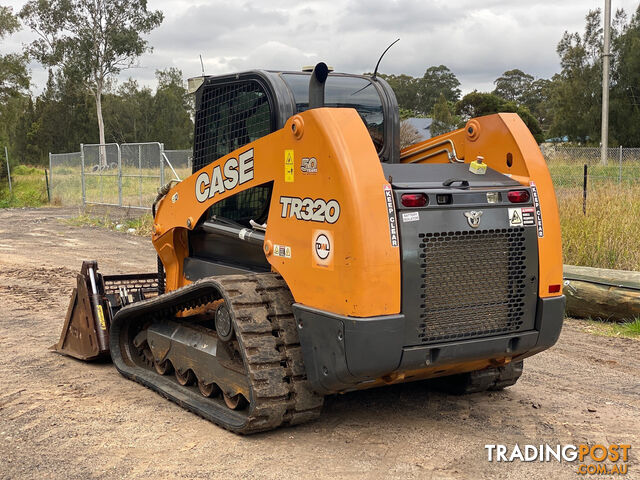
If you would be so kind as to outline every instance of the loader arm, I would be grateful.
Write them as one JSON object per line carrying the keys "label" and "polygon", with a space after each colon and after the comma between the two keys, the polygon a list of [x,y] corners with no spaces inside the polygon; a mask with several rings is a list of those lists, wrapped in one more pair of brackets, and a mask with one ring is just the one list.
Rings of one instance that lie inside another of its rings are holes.
{"label": "loader arm", "polygon": [[[307,111],[291,118],[282,129],[244,146],[208,165],[174,187],[158,205],[154,226],[153,243],[164,265],[168,292],[190,283],[184,276],[183,265],[188,253],[187,231],[196,228],[209,208],[221,200],[253,187],[274,182],[264,242],[264,253],[273,270],[281,274],[289,286],[296,302],[345,315],[363,317],[398,313],[400,309],[400,268],[398,242],[393,243],[385,190],[390,188],[384,175],[370,136],[359,116],[354,109],[321,108]],[[302,160],[315,158],[317,173],[308,174],[301,173]],[[315,243],[318,238],[328,242],[326,259],[317,257]],[[376,288],[362,288],[375,278]],[[291,160],[293,173],[285,170]]]}
{"label": "loader arm", "polygon": [[555,296],[558,292],[550,292],[550,286],[562,284],[562,254],[560,234],[560,225],[557,202],[550,174],[543,156],[531,133],[516,113],[500,113],[472,119],[462,128],[407,147],[401,151],[401,162],[407,164],[447,163],[460,161],[468,164],[481,155],[489,167],[510,177],[526,187],[534,186],[538,196],[541,219],[539,227],[541,231],[538,236],[539,262],[539,297]]}

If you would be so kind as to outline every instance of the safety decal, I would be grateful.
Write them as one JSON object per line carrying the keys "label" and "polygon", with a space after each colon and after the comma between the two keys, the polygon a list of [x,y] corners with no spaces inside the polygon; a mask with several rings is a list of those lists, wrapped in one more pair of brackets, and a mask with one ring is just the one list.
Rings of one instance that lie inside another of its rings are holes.
{"label": "safety decal", "polygon": [[312,157],[308,158],[302,158],[301,163],[301,169],[302,173],[309,174],[316,174],[318,170],[318,163],[316,157]]}
{"label": "safety decal", "polygon": [[274,244],[274,256],[286,258],[291,258],[291,246],[279,245]]}
{"label": "safety decal", "polygon": [[101,305],[98,305],[97,308],[98,315],[99,319],[99,323],[102,330],[106,331],[106,329],[107,329],[105,320],[103,310]]}
{"label": "safety decal", "polygon": [[223,166],[217,165],[211,170],[211,175],[206,171],[200,173],[196,179],[195,186],[195,195],[198,201],[202,203],[209,199],[214,197],[216,193],[221,194],[228,190],[232,190],[238,186],[247,182],[254,178],[254,153],[253,148],[240,154],[237,159],[232,157],[226,160]]}
{"label": "safety decal", "polygon": [[419,212],[405,212],[407,213],[402,213],[402,218],[403,222],[410,222],[419,221]]}
{"label": "safety decal", "polygon": [[509,208],[508,211],[509,226],[535,226],[536,224],[535,209],[532,207],[526,207],[522,208]]}
{"label": "safety decal", "polygon": [[294,182],[294,150],[290,149],[284,150],[284,172],[285,182],[289,183]]}
{"label": "safety decal", "polygon": [[333,224],[337,221],[340,215],[340,206],[337,200],[330,200],[305,198],[281,196],[280,201],[282,206],[281,217],[284,218],[294,217],[299,220]]}
{"label": "safety decal", "polygon": [[534,205],[536,218],[537,222],[537,233],[539,238],[543,238],[544,234],[540,205],[537,189],[534,182],[530,180],[530,186],[532,193],[532,197]]}
{"label": "safety decal", "polygon": [[390,186],[389,184],[383,186],[388,216],[389,225],[390,233],[390,238],[392,247],[397,247],[399,246],[396,217],[391,184]]}
{"label": "safety decal", "polygon": [[333,269],[334,245],[334,240],[332,232],[325,230],[314,230],[312,235],[313,243],[312,247],[313,257],[313,266],[320,267],[331,270]]}

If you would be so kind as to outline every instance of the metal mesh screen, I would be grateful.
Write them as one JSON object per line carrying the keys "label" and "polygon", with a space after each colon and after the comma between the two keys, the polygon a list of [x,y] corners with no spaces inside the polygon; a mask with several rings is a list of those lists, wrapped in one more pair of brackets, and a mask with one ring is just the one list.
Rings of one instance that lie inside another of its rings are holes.
{"label": "metal mesh screen", "polygon": [[419,334],[422,343],[471,338],[519,331],[524,324],[526,250],[524,242],[525,228],[502,229],[419,234],[422,277]]}
{"label": "metal mesh screen", "polygon": [[236,149],[268,134],[272,131],[271,112],[266,92],[258,82],[251,80],[221,85],[212,85],[204,88],[201,107],[196,114],[194,145],[193,172]]}

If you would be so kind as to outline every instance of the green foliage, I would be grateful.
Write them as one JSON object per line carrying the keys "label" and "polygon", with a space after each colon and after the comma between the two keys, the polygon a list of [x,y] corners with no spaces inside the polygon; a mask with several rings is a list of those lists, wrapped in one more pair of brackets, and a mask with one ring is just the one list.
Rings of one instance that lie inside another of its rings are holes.
{"label": "green foliage", "polygon": [[454,130],[460,122],[460,117],[454,114],[454,106],[450,101],[449,103],[442,93],[433,108],[433,115],[432,113],[433,122],[431,126],[431,135],[436,136]]}
{"label": "green foliage", "polygon": [[441,94],[450,102],[456,102],[460,97],[460,83],[455,75],[444,65],[428,67],[422,78],[415,78],[408,75],[388,75],[380,74],[379,76],[387,81],[395,93],[400,109],[406,112],[412,112],[405,118],[431,115],[434,106]]}
{"label": "green foliage", "polygon": [[640,318],[636,318],[635,320],[622,323],[611,322],[595,320],[588,320],[584,322],[586,331],[597,335],[609,337],[619,337],[635,339],[640,339]]}
{"label": "green foliage", "polygon": [[46,204],[48,199],[46,189],[46,184],[44,174],[44,170],[36,168],[20,165],[13,168],[11,172],[12,182],[12,192],[9,191],[8,184],[4,181],[0,182],[0,208],[17,207],[37,207]]}
{"label": "green foliage", "polygon": [[[101,216],[93,215],[89,213],[84,213],[66,220],[66,224],[82,227],[98,227],[125,233],[131,233],[140,236],[151,237],[153,226],[153,217],[148,213],[135,218],[127,218],[121,219],[117,218],[113,218],[106,214]],[[134,229],[136,232],[129,232],[130,229]]]}
{"label": "green foliage", "polygon": [[159,11],[147,11],[147,0],[54,0],[50,1],[38,0],[30,0],[25,4],[20,13],[21,18],[39,37],[29,45],[28,52],[44,66],[59,68],[64,71],[67,76],[79,79],[82,85],[87,85],[95,98],[100,143],[106,143],[101,101],[103,92],[112,76],[134,65],[137,58],[144,53],[152,50],[147,41],[141,37],[161,24],[164,15]]}
{"label": "green foliage", "polygon": [[492,93],[483,93],[474,91],[464,96],[456,105],[455,108],[456,114],[460,115],[463,122],[471,118],[498,113],[514,112],[518,114],[527,126],[538,143],[541,143],[544,139],[541,128],[537,120],[529,111],[526,106],[518,105],[512,101],[508,101]]}
{"label": "green foliage", "polygon": [[[17,120],[20,101],[24,99],[25,94],[28,90],[30,81],[27,69],[27,57],[23,54],[0,55],[0,144],[5,145],[12,141],[10,129],[6,127],[11,123]],[[11,8],[6,6],[0,6],[0,40],[19,30],[20,25]],[[6,172],[0,167],[0,178],[5,178]]]}

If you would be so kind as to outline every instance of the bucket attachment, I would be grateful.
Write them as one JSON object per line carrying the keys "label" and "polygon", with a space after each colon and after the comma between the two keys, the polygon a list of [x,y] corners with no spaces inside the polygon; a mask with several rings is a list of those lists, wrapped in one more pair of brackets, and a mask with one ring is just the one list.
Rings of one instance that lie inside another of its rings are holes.
{"label": "bucket attachment", "polygon": [[51,350],[79,359],[87,361],[110,357],[109,340],[110,320],[117,310],[128,304],[157,295],[158,291],[158,273],[104,276],[98,273],[97,261],[83,261],[81,270],[77,277],[77,286],[73,289],[63,328],[58,343],[51,346]]}
{"label": "bucket attachment", "polygon": [[80,272],[77,277],[77,286],[73,289],[65,321],[59,342],[49,349],[83,360],[93,360],[109,356],[108,317],[108,312],[105,307],[104,288],[101,276],[97,274],[97,261],[84,261]]}

